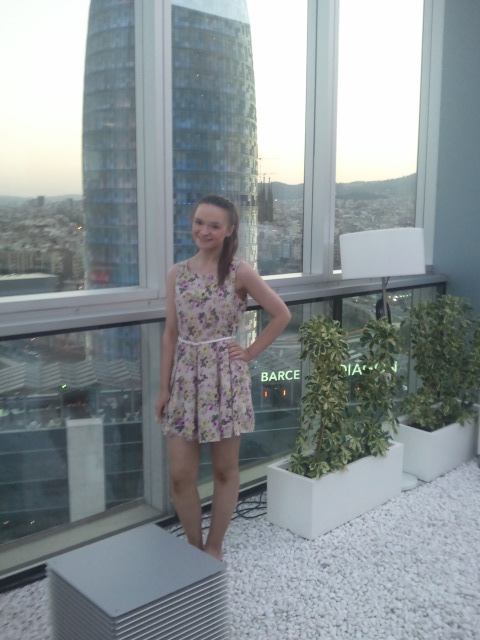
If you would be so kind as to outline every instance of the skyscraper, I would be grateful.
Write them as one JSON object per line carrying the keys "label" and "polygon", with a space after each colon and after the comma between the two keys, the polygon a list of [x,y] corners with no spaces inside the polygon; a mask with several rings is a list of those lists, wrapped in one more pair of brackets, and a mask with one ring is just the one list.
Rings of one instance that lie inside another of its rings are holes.
{"label": "skyscraper", "polygon": [[[193,250],[189,216],[193,203],[207,193],[221,194],[236,202],[240,213],[240,249],[242,256],[252,264],[256,264],[256,226],[257,140],[255,92],[250,28],[245,0],[174,0],[172,8],[173,151],[174,231],[174,259],[178,261],[191,255]],[[136,171],[134,16],[133,0],[91,0],[86,53],[83,122],[83,174],[84,178],[87,286],[93,288],[138,285],[138,253]]]}
{"label": "skyscraper", "polygon": [[88,288],[97,288],[138,285],[138,245],[136,179],[137,174],[135,110],[134,6],[133,0],[92,0],[90,7],[86,50],[83,117],[83,175],[85,206],[86,259],[86,280]]}
{"label": "skyscraper", "polygon": [[[138,285],[138,222],[136,185],[137,175],[136,145],[135,95],[134,4],[133,0],[91,0],[87,36],[85,68],[83,115],[83,178],[85,213],[85,281],[88,289]],[[122,327],[117,330],[90,334],[89,352],[100,357],[138,359],[140,355],[139,330]]]}

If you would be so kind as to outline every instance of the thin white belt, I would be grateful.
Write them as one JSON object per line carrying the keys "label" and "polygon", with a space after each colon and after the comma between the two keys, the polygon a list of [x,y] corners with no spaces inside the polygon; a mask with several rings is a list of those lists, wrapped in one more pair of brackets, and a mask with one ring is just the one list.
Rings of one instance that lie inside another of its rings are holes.
{"label": "thin white belt", "polygon": [[178,341],[182,343],[191,345],[195,346],[203,344],[207,344],[219,342],[221,341],[232,340],[234,339],[234,336],[226,336],[228,337],[224,337],[208,340],[195,342],[186,340],[180,337],[178,337]]}

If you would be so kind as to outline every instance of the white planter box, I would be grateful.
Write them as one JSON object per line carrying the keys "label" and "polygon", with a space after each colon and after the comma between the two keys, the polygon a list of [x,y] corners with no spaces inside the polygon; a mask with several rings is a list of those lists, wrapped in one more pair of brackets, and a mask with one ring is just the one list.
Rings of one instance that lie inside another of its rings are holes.
{"label": "white planter box", "polygon": [[462,426],[456,422],[433,432],[427,432],[407,425],[408,418],[404,416],[399,418],[400,423],[397,427],[397,434],[391,434],[395,441],[403,443],[404,447],[404,472],[411,474],[423,481],[429,482],[476,456],[478,432],[478,418]]}
{"label": "white planter box", "polygon": [[267,466],[267,519],[272,523],[289,530],[308,539],[314,539],[331,530],[386,502],[401,493],[402,475],[403,445],[392,443],[385,457],[369,456],[349,464],[346,470],[328,474],[318,479],[307,478],[287,471],[289,458]]}

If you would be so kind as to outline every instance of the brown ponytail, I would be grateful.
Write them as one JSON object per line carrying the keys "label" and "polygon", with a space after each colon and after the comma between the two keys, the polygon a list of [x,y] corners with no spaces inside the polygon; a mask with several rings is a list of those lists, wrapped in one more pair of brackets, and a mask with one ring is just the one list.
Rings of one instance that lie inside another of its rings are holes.
{"label": "brown ponytail", "polygon": [[228,226],[232,228],[232,233],[224,239],[223,247],[221,253],[218,264],[217,273],[218,283],[219,287],[223,286],[238,247],[238,235],[239,219],[238,212],[234,204],[224,197],[216,195],[207,195],[200,199],[196,204],[194,212],[202,204],[210,204],[218,207],[222,209],[227,213],[228,219]]}

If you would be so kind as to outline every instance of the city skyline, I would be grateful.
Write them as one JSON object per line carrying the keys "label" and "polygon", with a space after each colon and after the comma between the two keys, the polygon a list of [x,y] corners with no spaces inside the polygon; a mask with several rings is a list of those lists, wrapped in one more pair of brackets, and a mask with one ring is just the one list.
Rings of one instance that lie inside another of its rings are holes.
{"label": "city skyline", "polygon": [[[0,195],[27,197],[82,194],[81,141],[83,80],[89,0],[79,0],[67,5],[60,0],[26,0],[20,4],[5,1],[0,8],[0,72],[6,95],[15,98],[0,105]],[[339,105],[337,181],[376,180],[398,177],[416,172],[416,144],[414,154],[405,147],[402,123],[412,132],[418,125],[418,107],[412,111],[405,108],[405,76],[410,76],[419,48],[418,23],[418,0],[403,0],[400,15],[406,20],[397,31],[403,39],[406,30],[414,41],[403,53],[412,54],[390,65],[390,76],[401,92],[388,89],[388,76],[382,68],[371,66],[381,62],[378,25],[371,25],[375,38],[362,29],[359,33],[355,4],[348,0],[342,0],[341,5],[350,17],[341,14],[340,47],[347,40],[355,54],[355,76],[349,76],[343,86],[342,69],[353,64],[340,49]],[[294,11],[281,7],[272,0],[247,0],[251,22],[256,86],[259,153],[259,177],[292,184],[303,183],[304,114],[306,26],[306,0],[297,4]],[[383,102],[372,94],[374,84],[370,83],[366,100],[357,81],[365,64],[381,73],[383,92],[389,99]],[[385,149],[371,138],[357,137],[371,130],[370,118],[375,118],[380,130],[379,142],[386,141],[402,164],[389,170],[385,161]],[[369,8],[386,22],[381,0],[369,0]],[[369,162],[365,152],[370,148],[379,159],[382,167],[372,162],[373,174],[368,174]],[[353,99],[357,113],[350,124],[341,104],[352,104]],[[379,105],[380,113],[387,113],[388,119],[380,124],[378,110],[372,109],[372,104]],[[287,113],[289,126],[283,126]],[[373,41],[373,49],[365,45]]]}

